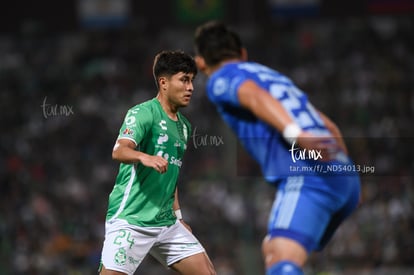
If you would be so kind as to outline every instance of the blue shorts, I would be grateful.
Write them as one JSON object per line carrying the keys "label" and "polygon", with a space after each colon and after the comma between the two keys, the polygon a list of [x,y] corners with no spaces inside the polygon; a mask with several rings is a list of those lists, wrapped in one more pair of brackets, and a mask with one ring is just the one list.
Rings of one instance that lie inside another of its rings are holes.
{"label": "blue shorts", "polygon": [[279,237],[285,237],[298,241],[309,252],[316,250],[321,250],[331,238],[338,227],[356,208],[358,204],[360,195],[360,180],[358,175],[348,175],[346,176],[328,176],[324,177],[308,176],[297,176],[289,177],[279,183],[277,192],[270,215],[268,225],[268,234],[270,238]]}

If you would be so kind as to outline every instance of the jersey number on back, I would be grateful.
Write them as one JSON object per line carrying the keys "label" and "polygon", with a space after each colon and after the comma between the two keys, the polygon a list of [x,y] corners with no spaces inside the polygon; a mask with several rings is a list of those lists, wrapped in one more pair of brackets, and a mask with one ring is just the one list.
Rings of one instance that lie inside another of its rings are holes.
{"label": "jersey number on back", "polygon": [[286,109],[302,128],[310,128],[319,125],[323,125],[322,121],[312,104],[307,101],[305,105],[300,99],[300,97],[303,96],[302,92],[297,88],[293,86],[289,87],[283,84],[275,83],[270,86],[269,90],[272,96],[280,101]]}

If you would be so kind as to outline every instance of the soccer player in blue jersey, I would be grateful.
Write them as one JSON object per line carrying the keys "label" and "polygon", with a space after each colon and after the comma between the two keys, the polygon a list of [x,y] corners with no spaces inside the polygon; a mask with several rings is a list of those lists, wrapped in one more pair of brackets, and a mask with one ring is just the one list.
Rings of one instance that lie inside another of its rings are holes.
{"label": "soccer player in blue jersey", "polygon": [[262,249],[267,275],[294,275],[303,274],[303,267],[312,251],[322,250],[337,228],[357,207],[360,194],[360,179],[347,152],[340,130],[330,119],[311,104],[304,93],[286,76],[264,65],[247,61],[247,51],[242,45],[239,35],[221,22],[213,21],[199,26],[195,32],[194,42],[196,63],[200,71],[208,76],[206,88],[209,100],[215,105],[222,118],[232,129],[246,150],[259,164],[265,180],[277,188],[275,199],[269,218],[268,233],[263,242]]}

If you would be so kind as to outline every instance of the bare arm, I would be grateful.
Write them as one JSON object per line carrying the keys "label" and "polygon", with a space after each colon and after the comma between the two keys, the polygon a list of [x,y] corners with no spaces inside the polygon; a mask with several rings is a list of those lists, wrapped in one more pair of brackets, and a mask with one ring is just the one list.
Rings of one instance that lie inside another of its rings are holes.
{"label": "bare arm", "polygon": [[178,196],[178,188],[176,188],[174,196],[173,209],[175,211],[180,209],[179,201]]}
{"label": "bare arm", "polygon": [[252,81],[245,81],[240,87],[238,92],[238,96],[240,104],[245,108],[249,110],[259,118],[267,123],[272,126],[280,132],[283,132],[283,129],[289,124],[293,122],[293,120],[280,102],[272,97],[270,94],[265,91],[254,82]]}
{"label": "bare arm", "polygon": [[[181,213],[179,201],[178,196],[178,188],[176,188],[174,198],[173,206],[173,210],[176,214],[178,220],[179,219],[182,224],[191,232],[192,230],[190,226],[186,223],[184,221]],[[179,211],[179,215],[181,216],[177,216],[177,211]]]}
{"label": "bare arm", "polygon": [[130,140],[126,139],[118,139],[115,144],[112,153],[112,158],[120,162],[128,164],[137,163],[141,163],[145,166],[153,168],[160,173],[165,173],[167,170],[168,162],[163,158],[159,156],[154,156],[135,150],[136,146],[134,142]]}
{"label": "bare arm", "polygon": [[[239,101],[242,106],[252,112],[257,117],[272,126],[282,134],[286,126],[295,122],[279,101],[271,96],[268,92],[264,90],[253,81],[246,81],[239,87],[238,96]],[[316,136],[306,131],[302,131],[297,138],[297,143],[301,148],[316,149],[321,150],[324,157],[324,159],[329,159],[329,150],[332,150],[334,144],[327,142],[333,137],[326,137]]]}

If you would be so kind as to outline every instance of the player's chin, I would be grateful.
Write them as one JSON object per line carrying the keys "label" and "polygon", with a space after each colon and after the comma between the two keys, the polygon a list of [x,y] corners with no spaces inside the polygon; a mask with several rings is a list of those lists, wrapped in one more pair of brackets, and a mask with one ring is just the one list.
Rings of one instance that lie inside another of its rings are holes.
{"label": "player's chin", "polygon": [[181,107],[185,107],[189,105],[191,100],[191,98],[189,97],[185,97],[185,98],[181,100]]}

